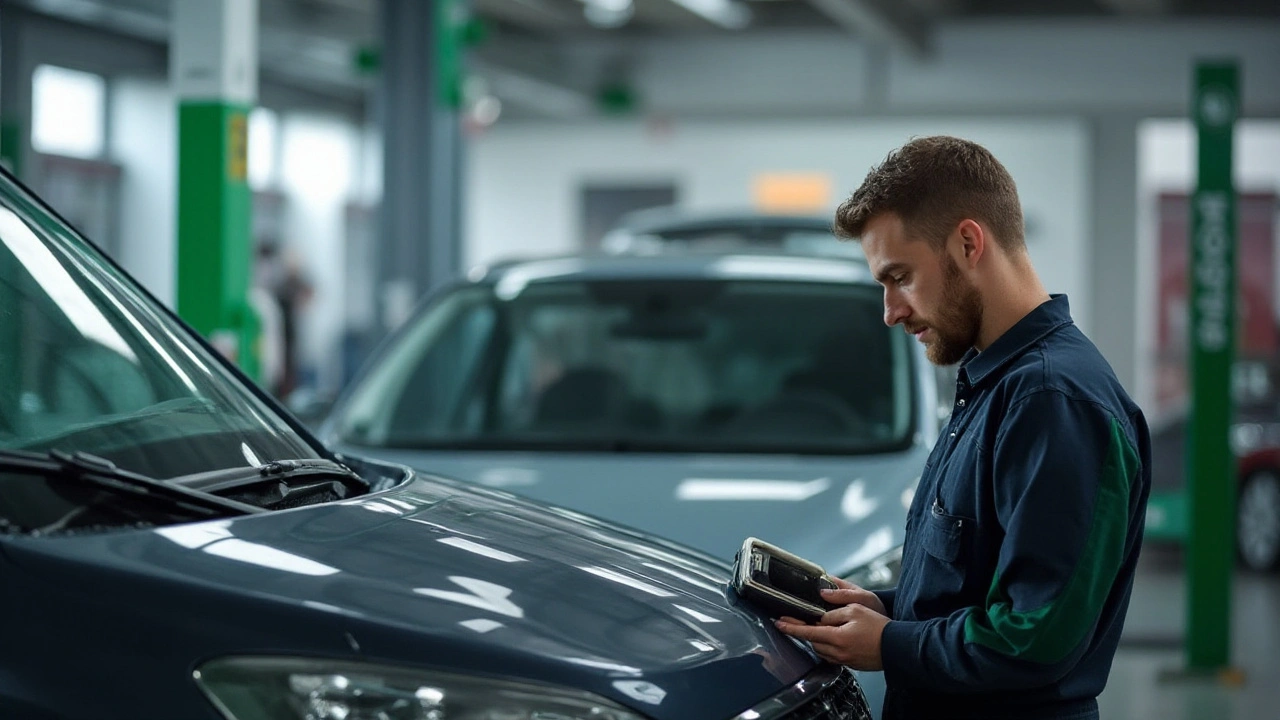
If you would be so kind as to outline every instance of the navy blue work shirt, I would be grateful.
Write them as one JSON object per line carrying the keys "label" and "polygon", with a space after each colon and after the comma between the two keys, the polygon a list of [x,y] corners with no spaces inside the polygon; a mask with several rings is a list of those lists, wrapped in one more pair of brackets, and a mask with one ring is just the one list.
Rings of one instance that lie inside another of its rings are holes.
{"label": "navy blue work shirt", "polygon": [[1035,309],[981,353],[971,350],[961,362],[952,416],[928,459],[908,514],[900,582],[896,589],[878,593],[892,620],[883,630],[881,651],[886,681],[885,718],[1097,718],[1097,697],[1105,686],[1129,601],[1150,485],[1150,437],[1143,414],[1121,386],[1108,363],[1072,321],[1066,296],[1056,295]]}

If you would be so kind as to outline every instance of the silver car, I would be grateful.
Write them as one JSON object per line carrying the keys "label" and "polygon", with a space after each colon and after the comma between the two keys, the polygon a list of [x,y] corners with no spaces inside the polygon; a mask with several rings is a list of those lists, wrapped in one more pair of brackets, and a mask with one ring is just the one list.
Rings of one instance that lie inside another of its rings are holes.
{"label": "silver car", "polygon": [[[341,448],[406,464],[480,485],[504,489],[686,543],[730,562],[746,536],[756,536],[824,566],[827,571],[871,588],[895,585],[908,506],[940,424],[939,378],[916,342],[883,324],[881,290],[857,257],[690,251],[563,257],[497,265],[433,296],[380,350],[339,400],[320,433]],[[879,709],[882,679],[876,674],[861,679],[873,708]]]}
{"label": "silver car", "polygon": [[626,213],[600,241],[603,251],[618,253],[645,253],[695,248],[705,251],[721,251],[760,250],[864,258],[859,243],[843,242],[834,236],[832,215],[765,213],[727,209],[690,210],[682,207],[657,207]]}

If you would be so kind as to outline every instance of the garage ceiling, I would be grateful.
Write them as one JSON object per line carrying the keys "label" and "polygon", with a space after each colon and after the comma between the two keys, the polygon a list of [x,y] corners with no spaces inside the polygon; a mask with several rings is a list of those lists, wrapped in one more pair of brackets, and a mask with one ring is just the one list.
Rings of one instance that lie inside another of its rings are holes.
{"label": "garage ceiling", "polygon": [[[1123,16],[1172,17],[1280,17],[1280,4],[1272,0],[473,0],[475,12],[502,26],[546,37],[572,36],[587,32],[649,34],[700,32],[740,32],[787,28],[845,28],[855,31],[872,27],[861,22],[894,24],[902,28],[929,25],[956,19],[1037,17],[1044,18]],[[623,23],[613,30],[604,22],[593,23],[589,18],[606,18],[612,15]]]}
{"label": "garage ceiling", "polygon": [[[845,32],[861,41],[888,45],[913,54],[927,55],[931,30],[942,24],[973,19],[1041,19],[1280,18],[1280,0],[471,0],[472,12],[485,24],[487,40],[470,54],[476,72],[494,83],[535,93],[559,88],[589,94],[606,74],[616,78],[635,49],[654,39],[744,36],[780,31],[824,33]],[[263,77],[350,99],[367,97],[374,84],[371,77],[360,72],[354,59],[361,49],[377,47],[379,0],[260,0],[260,56]],[[168,41],[171,0],[0,0],[0,8],[12,6],[161,43]],[[584,59],[604,70],[583,71]]]}

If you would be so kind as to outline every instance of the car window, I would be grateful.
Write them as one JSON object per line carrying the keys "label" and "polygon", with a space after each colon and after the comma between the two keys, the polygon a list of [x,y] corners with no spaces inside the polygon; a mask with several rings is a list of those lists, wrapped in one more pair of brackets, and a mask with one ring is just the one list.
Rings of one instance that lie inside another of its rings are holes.
{"label": "car window", "polygon": [[0,378],[0,449],[85,451],[115,462],[119,467],[161,479],[248,464],[247,456],[262,460],[316,457],[316,452],[263,403],[246,391],[220,363],[186,336],[186,331],[140,292],[91,247],[16,189],[0,185]]}
{"label": "car window", "polygon": [[377,446],[416,447],[456,444],[519,447],[678,449],[698,450],[871,452],[908,443],[914,430],[914,360],[905,335],[883,326],[880,294],[875,287],[843,283],[713,280],[652,281],[612,280],[587,282],[536,282],[511,299],[499,299],[487,288],[473,287],[454,293],[421,315],[353,390],[336,428],[347,442]]}

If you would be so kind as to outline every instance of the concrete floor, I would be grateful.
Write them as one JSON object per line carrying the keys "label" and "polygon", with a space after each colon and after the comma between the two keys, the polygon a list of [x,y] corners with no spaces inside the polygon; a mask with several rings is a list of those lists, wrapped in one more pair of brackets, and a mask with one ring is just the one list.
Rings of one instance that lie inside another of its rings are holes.
{"label": "concrete floor", "polygon": [[1100,698],[1101,718],[1112,720],[1280,720],[1280,574],[1264,575],[1238,572],[1233,585],[1232,668],[1244,673],[1244,683],[1238,686],[1209,679],[1186,678],[1182,638],[1185,631],[1186,586],[1180,549],[1148,544],[1142,556],[1124,634],[1107,687]]}

